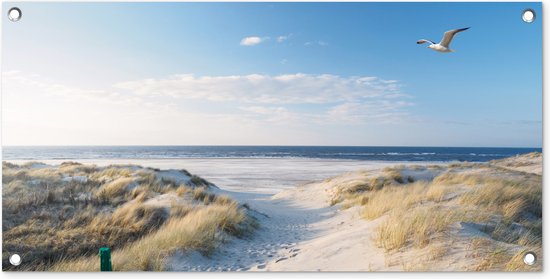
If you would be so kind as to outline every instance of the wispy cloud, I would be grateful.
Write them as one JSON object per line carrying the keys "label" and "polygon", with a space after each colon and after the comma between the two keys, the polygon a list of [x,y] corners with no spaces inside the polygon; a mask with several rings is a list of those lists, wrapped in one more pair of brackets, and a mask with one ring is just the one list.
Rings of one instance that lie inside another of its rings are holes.
{"label": "wispy cloud", "polygon": [[[65,85],[43,76],[16,72],[4,72],[3,79],[5,141],[10,144],[182,144],[179,139],[185,142],[227,144],[270,142],[275,134],[284,135],[292,142],[303,142],[305,133],[315,138],[316,132],[329,127],[375,123],[394,123],[404,119],[412,119],[406,109],[412,105],[411,97],[401,92],[400,82],[367,76],[342,76],[326,74],[245,75],[219,76],[174,75],[158,79],[146,79],[119,83],[102,88],[87,88]],[[264,136],[242,137],[237,135],[257,135],[260,130]],[[223,142],[219,142],[220,135],[235,135],[230,139],[223,136]],[[292,132],[288,131],[288,127],[294,127]],[[182,130],[175,127],[187,127]]]}
{"label": "wispy cloud", "polygon": [[[271,38],[272,37],[266,36],[261,37],[259,36],[250,36],[242,39],[241,38],[240,45],[243,46],[254,46],[265,42]],[[289,39],[292,35],[293,34],[289,34],[287,35],[282,35],[274,37],[274,39],[277,43],[281,43]]]}
{"label": "wispy cloud", "polygon": [[189,74],[175,75],[160,79],[150,79],[126,82],[116,84],[115,88],[128,90],[139,96],[151,96],[160,95],[180,99],[200,99],[217,102],[238,101],[243,103],[276,104],[317,104],[341,102],[354,102],[373,98],[394,99],[407,96],[400,92],[400,84],[375,77],[361,76],[342,77],[337,75],[325,74],[317,75],[298,73],[281,75],[262,75],[258,74],[226,76],[196,76]]}
{"label": "wispy cloud", "polygon": [[2,79],[6,86],[6,90],[10,90],[14,92],[27,92],[31,91],[52,96],[54,96],[68,100],[79,100],[92,101],[115,104],[127,104],[131,103],[138,104],[136,103],[143,104],[143,99],[136,95],[132,95],[122,94],[117,90],[82,88],[61,84],[47,77],[41,75],[21,72],[17,71],[3,72]]}
{"label": "wispy cloud", "polygon": [[258,106],[240,107],[241,110],[246,113],[246,119],[253,119],[257,121],[265,121],[274,124],[283,125],[287,125],[295,123],[300,123],[308,125],[318,125],[323,126],[328,124],[333,125],[347,125],[351,124],[356,125],[372,123],[380,124],[397,123],[401,123],[412,117],[404,108],[414,105],[413,103],[401,101],[395,102],[391,102],[380,100],[374,100],[369,102],[345,103],[331,106],[327,109],[312,111],[301,111],[297,109],[292,109],[282,106]]}
{"label": "wispy cloud", "polygon": [[414,105],[412,102],[400,100],[386,100],[376,99],[378,100],[373,100],[361,102],[349,102],[338,105],[329,110],[327,114],[329,120],[335,122],[344,122],[363,123],[369,121],[369,122],[384,123],[392,123],[402,122],[403,118],[407,116],[407,112],[402,109]]}
{"label": "wispy cloud", "polygon": [[[175,117],[179,112],[175,106],[162,100],[140,96],[111,88],[88,88],[65,84],[41,75],[18,72],[4,73],[2,74],[3,113],[2,126],[4,143],[10,145],[27,145],[102,144],[133,144],[144,143],[149,136],[149,143],[162,142],[159,138],[153,139],[149,134],[162,126],[165,131],[167,127],[163,122],[171,117]],[[139,138],[146,140],[140,142]],[[181,125],[185,124],[183,120]]]}
{"label": "wispy cloud", "polygon": [[317,75],[299,73],[280,75],[262,75],[258,74],[226,76],[210,76],[176,75],[160,79],[147,79],[116,84],[115,88],[128,91],[137,96],[156,96],[174,99],[171,103],[185,102],[185,100],[198,100],[224,104],[232,104],[239,109],[233,115],[245,119],[279,124],[300,123],[311,123],[317,125],[323,125],[329,123],[338,124],[390,123],[400,122],[408,118],[407,107],[413,106],[411,97],[401,92],[401,86],[398,81],[381,79],[377,77],[361,76],[344,77],[336,75],[325,74]]}
{"label": "wispy cloud", "polygon": [[304,43],[305,46],[327,46],[328,44],[328,43],[324,41],[319,40],[317,41],[309,41]]}
{"label": "wispy cloud", "polygon": [[245,46],[252,46],[257,45],[269,39],[269,37],[263,37],[253,36],[249,36],[251,37],[247,37],[243,38],[240,42],[240,45]]}
{"label": "wispy cloud", "polygon": [[252,114],[252,116],[246,118],[250,118],[270,122],[270,123],[281,124],[283,125],[290,122],[301,120],[304,120],[301,114],[297,112],[292,112],[288,109],[284,107],[280,106],[251,106],[247,107],[239,107],[244,112]]}
{"label": "wispy cloud", "polygon": [[292,35],[293,34],[287,34],[289,35],[284,35],[278,36],[276,40],[277,40],[278,43],[281,43],[289,39]]}

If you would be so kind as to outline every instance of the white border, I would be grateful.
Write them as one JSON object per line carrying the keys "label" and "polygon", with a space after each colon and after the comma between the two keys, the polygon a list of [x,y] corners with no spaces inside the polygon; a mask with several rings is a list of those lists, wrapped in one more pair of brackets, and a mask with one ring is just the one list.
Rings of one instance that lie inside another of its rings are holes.
{"label": "white border", "polygon": [[[157,277],[185,279],[190,278],[290,278],[392,278],[455,278],[545,278],[548,274],[548,264],[544,261],[544,272],[536,273],[525,273],[503,272],[496,273],[466,272],[437,272],[427,273],[417,272],[413,273],[403,272],[380,272],[346,273],[263,273],[246,272],[234,273],[196,273],[164,272],[102,273],[53,273],[13,272],[0,272],[0,278],[56,278],[73,278],[77,276],[83,278],[116,278],[149,278],[153,276]],[[236,2],[227,0],[209,1],[198,1],[194,0],[188,1],[167,0],[161,1],[149,0],[119,1],[100,0],[92,1],[78,0],[64,1],[27,0],[19,1],[2,1],[2,3],[7,2]],[[367,1],[349,0],[345,2],[538,2],[536,1],[512,1],[508,0],[500,1],[485,0],[481,1],[435,1],[431,0],[425,1],[402,0],[396,1],[387,0]],[[543,244],[544,251],[548,252],[549,246],[548,234],[550,221],[543,221]],[[543,216],[550,216],[548,203],[550,192],[546,188],[543,192]],[[543,151],[550,139],[544,136],[549,122],[548,115],[543,110]],[[543,53],[549,51],[545,40],[549,35],[548,21],[543,21]],[[549,60],[548,56],[543,55],[543,92],[545,92],[545,81],[549,80],[550,74],[544,70],[544,65],[547,65]],[[312,0],[290,1],[270,1],[242,0],[238,2],[336,2],[326,0],[316,1]],[[545,155],[544,160],[544,174],[548,173],[549,166]],[[549,107],[550,98],[543,98],[543,108]],[[543,0],[543,14],[546,14],[546,5],[550,0]],[[548,186],[548,177],[543,175],[544,187]],[[538,15],[536,20],[543,20],[544,16]],[[0,13],[5,17],[4,12],[0,6]],[[0,29],[0,39],[2,34]],[[0,66],[2,60],[0,56]]]}

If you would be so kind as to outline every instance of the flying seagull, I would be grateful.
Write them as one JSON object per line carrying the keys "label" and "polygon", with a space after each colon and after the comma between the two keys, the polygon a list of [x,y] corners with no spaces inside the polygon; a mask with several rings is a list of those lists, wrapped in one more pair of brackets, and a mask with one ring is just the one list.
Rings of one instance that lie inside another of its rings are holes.
{"label": "flying seagull", "polygon": [[469,29],[471,27],[466,27],[468,28],[465,28],[450,30],[444,33],[443,39],[438,43],[436,43],[430,40],[422,39],[417,41],[417,44],[431,43],[428,47],[436,51],[444,53],[449,52],[453,52],[455,51],[450,49],[450,44],[455,35],[458,33]]}

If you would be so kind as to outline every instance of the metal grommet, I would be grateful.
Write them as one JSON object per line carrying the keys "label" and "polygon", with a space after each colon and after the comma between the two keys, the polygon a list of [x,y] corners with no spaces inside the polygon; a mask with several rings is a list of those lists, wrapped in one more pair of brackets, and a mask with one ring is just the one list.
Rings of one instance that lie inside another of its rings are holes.
{"label": "metal grommet", "polygon": [[535,11],[532,9],[525,9],[522,13],[522,20],[527,23],[533,23],[536,17]]}
{"label": "metal grommet", "polygon": [[536,254],[533,252],[526,252],[524,255],[523,260],[525,264],[530,265],[530,266],[535,264],[536,262]]}
{"label": "metal grommet", "polygon": [[8,17],[11,21],[15,22],[20,20],[22,16],[22,13],[20,9],[16,7],[13,7],[8,10]]}
{"label": "metal grommet", "polygon": [[21,264],[21,257],[17,254],[13,254],[9,257],[9,261],[12,265],[17,266]]}

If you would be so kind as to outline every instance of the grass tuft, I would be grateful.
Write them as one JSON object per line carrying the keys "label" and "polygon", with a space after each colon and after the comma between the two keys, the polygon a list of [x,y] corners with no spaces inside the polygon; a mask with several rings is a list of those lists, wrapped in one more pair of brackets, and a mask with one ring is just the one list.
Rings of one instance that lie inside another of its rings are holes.
{"label": "grass tuft", "polygon": [[396,211],[390,215],[386,221],[379,226],[376,237],[376,241],[378,245],[388,251],[399,249],[409,245],[413,245],[420,248],[424,247],[430,243],[433,235],[445,231],[449,225],[457,220],[458,214],[450,210],[441,207],[433,206],[434,207],[418,208],[408,213],[404,211]]}

